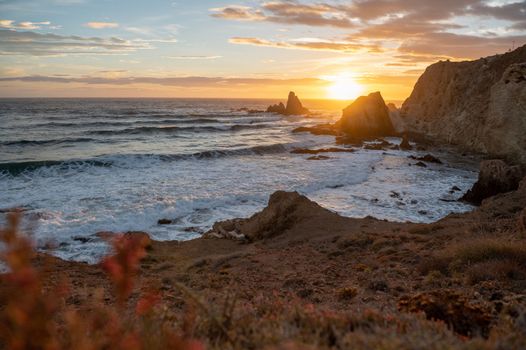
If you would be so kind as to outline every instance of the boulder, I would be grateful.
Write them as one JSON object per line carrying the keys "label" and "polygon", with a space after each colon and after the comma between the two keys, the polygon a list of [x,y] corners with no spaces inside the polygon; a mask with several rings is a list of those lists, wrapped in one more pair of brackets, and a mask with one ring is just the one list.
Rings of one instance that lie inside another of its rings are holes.
{"label": "boulder", "polygon": [[335,128],[333,124],[320,124],[315,126],[307,127],[299,127],[292,130],[293,133],[299,133],[306,132],[310,133],[314,135],[323,135],[338,136],[339,132],[337,128]]}
{"label": "boulder", "polygon": [[260,212],[247,219],[235,219],[214,223],[212,230],[204,234],[204,238],[219,238],[242,239],[250,241],[254,241],[273,237],[282,234],[297,223],[307,218],[311,218],[317,213],[326,211],[317,204],[311,201],[306,197],[296,192],[277,191],[271,195],[267,206]]}
{"label": "boulder", "polygon": [[366,96],[362,96],[357,99],[349,106],[343,110],[343,114],[338,124],[343,132],[356,138],[366,138],[382,136],[391,136],[396,134],[389,115],[389,110],[379,92],[375,92]]}
{"label": "boulder", "polygon": [[430,154],[426,154],[425,156],[419,157],[413,156],[409,156],[408,158],[420,161],[431,163],[439,164],[443,164],[441,160],[434,156]]}
{"label": "boulder", "polygon": [[519,166],[511,166],[500,160],[490,160],[481,162],[478,180],[474,185],[461,199],[462,200],[479,206],[483,200],[501,193],[504,193],[517,190],[523,177],[523,172]]}
{"label": "boulder", "polygon": [[412,150],[412,148],[413,148],[409,142],[408,136],[404,134],[401,142],[399,146],[400,149],[403,150]]}

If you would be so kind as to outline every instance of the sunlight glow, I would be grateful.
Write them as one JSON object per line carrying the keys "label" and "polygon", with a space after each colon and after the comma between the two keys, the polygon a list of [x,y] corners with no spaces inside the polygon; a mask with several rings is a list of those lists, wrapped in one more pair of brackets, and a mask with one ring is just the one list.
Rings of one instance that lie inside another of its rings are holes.
{"label": "sunlight glow", "polygon": [[329,79],[333,83],[327,87],[327,95],[330,99],[345,100],[351,100],[355,99],[360,96],[364,88],[354,80],[351,76],[347,75],[336,76]]}

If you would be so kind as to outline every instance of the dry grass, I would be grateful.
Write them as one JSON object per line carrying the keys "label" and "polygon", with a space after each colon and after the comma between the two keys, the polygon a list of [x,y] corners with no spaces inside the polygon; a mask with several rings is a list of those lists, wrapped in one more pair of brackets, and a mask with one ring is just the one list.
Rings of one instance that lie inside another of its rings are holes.
{"label": "dry grass", "polygon": [[471,241],[466,240],[451,246],[429,258],[423,261],[420,266],[420,271],[424,274],[428,274],[433,271],[438,271],[443,274],[448,275],[455,273],[465,273],[472,284],[484,280],[521,280],[526,279],[526,246],[523,242],[509,241],[504,241],[493,239],[479,239]]}
{"label": "dry grass", "polygon": [[[160,291],[142,286],[141,290],[150,290],[136,299],[129,296],[137,293],[135,284],[139,270],[139,262],[146,254],[146,242],[139,236],[118,236],[113,242],[114,254],[105,259],[102,265],[113,286],[115,303],[105,301],[102,290],[94,288],[93,297],[87,301],[73,306],[65,305],[69,294],[69,287],[60,283],[58,288],[44,288],[41,273],[31,265],[35,253],[29,240],[17,231],[18,217],[10,216],[8,228],[0,230],[0,236],[5,246],[1,259],[9,266],[9,273],[0,276],[3,290],[0,303],[0,348],[13,349],[78,349],[82,350],[109,349],[293,349],[461,349],[526,348],[526,339],[520,313],[513,318],[506,317],[497,328],[483,328],[487,339],[476,336],[472,338],[461,337],[448,327],[452,325],[456,331],[458,319],[433,317],[443,321],[426,320],[423,315],[397,313],[393,314],[369,310],[354,314],[341,310],[336,312],[324,310],[297,300],[286,300],[269,296],[260,296],[251,301],[242,302],[232,295],[226,295],[222,302],[210,302],[183,285],[174,282],[173,286],[184,299],[184,310],[173,310],[164,303],[171,295],[163,295]],[[494,252],[484,249],[482,253],[464,252],[463,258],[487,261],[485,257],[505,255],[521,261],[523,256],[507,250]],[[357,290],[353,287],[340,289],[340,297],[349,300],[357,297]],[[462,323],[461,326],[471,330],[479,326]],[[417,299],[420,304],[427,299]]]}

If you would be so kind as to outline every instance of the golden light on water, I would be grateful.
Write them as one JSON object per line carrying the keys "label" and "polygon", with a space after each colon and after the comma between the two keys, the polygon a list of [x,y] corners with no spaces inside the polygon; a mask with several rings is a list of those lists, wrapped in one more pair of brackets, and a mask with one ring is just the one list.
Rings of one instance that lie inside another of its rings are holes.
{"label": "golden light on water", "polygon": [[328,77],[327,79],[331,81],[331,84],[327,88],[327,97],[331,99],[344,100],[352,100],[358,97],[363,93],[364,87],[357,83],[350,75],[343,74],[338,76]]}

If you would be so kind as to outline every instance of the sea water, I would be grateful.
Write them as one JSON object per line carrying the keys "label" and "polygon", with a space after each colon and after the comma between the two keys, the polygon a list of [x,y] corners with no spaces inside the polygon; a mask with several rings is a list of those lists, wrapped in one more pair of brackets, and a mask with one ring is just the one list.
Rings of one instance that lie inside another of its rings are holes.
{"label": "sea water", "polygon": [[[218,220],[249,216],[265,207],[270,194],[277,190],[298,191],[321,205],[342,215],[353,217],[371,216],[396,221],[431,222],[452,213],[472,210],[470,206],[456,201],[463,193],[450,191],[454,185],[466,192],[477,178],[477,157],[463,156],[450,149],[436,149],[424,151],[368,150],[357,148],[354,153],[329,153],[326,160],[307,160],[311,156],[289,153],[296,148],[334,147],[334,137],[291,132],[298,127],[336,121],[341,114],[341,109],[319,102],[304,103],[314,111],[311,117],[277,115],[263,112],[272,101],[258,100],[140,99],[2,99],[0,103],[0,225],[11,207],[24,209],[24,228],[33,234],[38,247],[43,250],[53,247],[52,253],[66,259],[95,263],[107,250],[107,244],[95,234],[101,231],[147,231],[155,240],[186,240],[198,237]],[[445,163],[419,167],[408,156],[420,156],[431,152]],[[172,224],[159,226],[158,219],[170,219]],[[399,143],[399,139],[391,138],[390,142]]]}

